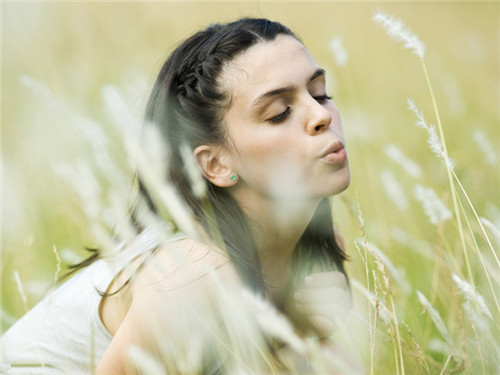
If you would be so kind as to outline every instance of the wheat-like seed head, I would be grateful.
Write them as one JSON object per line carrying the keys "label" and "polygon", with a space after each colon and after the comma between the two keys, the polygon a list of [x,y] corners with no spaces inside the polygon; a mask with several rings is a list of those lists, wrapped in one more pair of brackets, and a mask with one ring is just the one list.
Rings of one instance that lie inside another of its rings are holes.
{"label": "wheat-like seed head", "polygon": [[420,201],[424,209],[424,211],[429,220],[432,224],[437,225],[453,217],[450,211],[436,194],[433,189],[425,187],[421,185],[417,184],[414,190],[414,195],[416,199]]}
{"label": "wheat-like seed head", "polygon": [[330,41],[329,46],[334,58],[335,63],[340,67],[344,66],[348,63],[349,59],[349,55],[343,45],[343,40],[341,36],[334,36]]}
{"label": "wheat-like seed head", "polygon": [[424,58],[425,52],[425,46],[423,42],[419,40],[418,36],[408,29],[403,26],[405,26],[403,21],[392,16],[388,15],[381,11],[377,10],[372,19],[383,26],[389,36],[396,40],[404,43],[404,47],[412,50],[414,54],[415,54],[421,58]]}
{"label": "wheat-like seed head", "polygon": [[416,292],[419,301],[430,315],[431,319],[441,335],[451,347],[454,347],[454,343],[442,318],[439,313],[425,296],[424,294],[417,290]]}
{"label": "wheat-like seed head", "polygon": [[385,147],[385,152],[392,160],[398,164],[409,174],[415,178],[421,177],[422,173],[420,166],[402,152],[400,148],[392,144],[390,144]]}
{"label": "wheat-like seed head", "polygon": [[481,294],[470,284],[466,281],[461,279],[458,275],[452,273],[452,278],[456,285],[460,293],[464,299],[463,307],[469,320],[476,325],[479,329],[485,329],[487,325],[483,318],[476,312],[477,310],[490,319],[493,319],[493,317],[485,302],[485,301]]}

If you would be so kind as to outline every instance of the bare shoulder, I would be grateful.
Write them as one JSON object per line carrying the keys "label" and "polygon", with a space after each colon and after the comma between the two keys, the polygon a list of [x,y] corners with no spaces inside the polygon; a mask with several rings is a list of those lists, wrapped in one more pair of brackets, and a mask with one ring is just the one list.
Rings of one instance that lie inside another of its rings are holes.
{"label": "bare shoulder", "polygon": [[234,266],[225,253],[221,250],[210,246],[198,241],[186,238],[168,244],[156,250],[155,252],[143,259],[143,263],[137,278],[134,282],[134,289],[133,293],[141,293],[141,290],[146,289],[158,290],[163,293],[171,290],[173,291],[194,284],[198,284],[205,285],[206,279],[216,277],[224,279],[230,278],[232,282],[237,282],[238,278]]}
{"label": "bare shoulder", "polygon": [[112,373],[116,374],[135,373],[134,366],[127,354],[131,347],[137,347],[147,351],[156,357],[165,359],[171,355],[171,351],[181,345],[189,345],[189,340],[194,337],[203,341],[208,339],[220,322],[220,312],[216,312],[217,295],[221,288],[237,288],[241,284],[232,263],[224,253],[200,242],[188,239],[182,239],[165,246],[146,257],[137,261],[141,262],[140,270],[131,283],[131,304],[113,339],[111,344],[96,370],[96,374]]}
{"label": "bare shoulder", "polygon": [[[184,318],[188,316],[187,310],[203,311],[213,308],[213,304],[222,288],[226,291],[235,291],[241,287],[241,282],[233,264],[225,254],[219,250],[197,241],[189,239],[183,239],[170,244],[158,250],[145,260],[132,288],[131,314],[141,320],[147,317],[150,322],[160,321],[166,330],[172,329],[171,325],[175,326],[181,317]],[[146,331],[151,328],[145,327]]]}
{"label": "bare shoulder", "polygon": [[[231,263],[223,252],[200,242],[189,239],[182,239],[170,243],[150,253],[142,254],[131,261],[114,279],[106,291],[109,295],[103,298],[99,308],[101,318],[105,326],[112,335],[116,333],[131,306],[133,299],[139,297],[140,294],[147,294],[152,296],[156,294],[163,297],[169,290],[175,291],[191,284],[209,287],[209,284],[197,283],[197,280],[204,281],[211,274],[223,279],[231,279],[231,284],[238,283],[238,278]],[[119,289],[120,293],[113,293]]]}
{"label": "bare shoulder", "polygon": [[169,340],[174,346],[194,336],[209,338],[207,330],[214,331],[209,326],[215,327],[221,322],[219,297],[224,293],[237,290],[241,283],[232,262],[220,251],[204,244],[190,239],[184,239],[168,245],[155,252],[153,256],[146,260],[138,278],[134,283],[132,302],[128,318],[135,322],[133,326],[140,343],[154,350]]}

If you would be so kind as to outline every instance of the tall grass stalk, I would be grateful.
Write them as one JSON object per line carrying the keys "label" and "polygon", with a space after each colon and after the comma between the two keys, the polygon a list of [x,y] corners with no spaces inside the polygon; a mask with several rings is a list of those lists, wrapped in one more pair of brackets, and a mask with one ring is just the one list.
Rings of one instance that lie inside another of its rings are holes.
{"label": "tall grass stalk", "polygon": [[[453,205],[457,222],[460,239],[466,263],[469,279],[472,283],[474,281],[470,263],[466,244],[465,243],[465,237],[462,223],[461,214],[459,210],[457,193],[453,182],[452,173],[452,168],[449,163],[445,163],[450,188],[452,197]],[[432,102],[433,108],[435,113],[439,134],[443,149],[444,160],[449,160],[447,148],[444,133],[438,108],[430,78],[427,69],[423,56],[420,56],[420,61],[422,66]]]}
{"label": "tall grass stalk", "polygon": [[[435,153],[446,161],[447,172],[449,171],[466,199],[480,227],[484,237],[487,242],[500,269],[500,263],[486,231],[468,195],[455,172],[453,164],[446,153],[445,145],[442,140],[435,140],[433,132],[431,130],[432,128],[426,124],[422,114],[411,100],[408,100],[409,108],[418,116],[420,126],[426,128],[429,132],[429,141]],[[475,239],[474,233],[457,193],[455,189],[455,195],[452,195],[457,198],[457,203],[461,208],[472,239],[478,256],[482,265],[485,270],[485,274],[492,291],[498,311],[500,312],[500,307],[497,300],[496,293],[493,288],[490,275],[484,264],[482,253]],[[464,253],[469,274],[472,275],[470,264],[467,251]],[[459,229],[463,234],[463,230],[459,225]],[[473,284],[474,282],[473,278],[469,278]],[[461,216],[457,216],[458,219]]]}
{"label": "tall grass stalk", "polygon": [[162,364],[157,361],[150,353],[139,347],[135,346],[131,346],[128,350],[128,355],[129,357],[137,368],[139,370],[143,373],[148,374],[165,375],[167,374]]}
{"label": "tall grass stalk", "polygon": [[[468,226],[469,231],[471,234],[472,242],[473,240],[475,250],[483,268],[486,279],[490,288],[491,292],[493,298],[497,309],[496,311],[500,313],[500,307],[496,292],[492,282],[490,272],[487,267],[476,239],[474,235],[474,232],[468,220],[466,222]],[[500,327],[499,323],[494,320],[493,321],[497,328],[500,332]],[[465,210],[460,200],[460,206],[465,217]]]}
{"label": "tall grass stalk", "polygon": [[446,374],[445,373],[445,371],[448,366],[448,364],[449,364],[452,357],[452,354],[449,354],[447,357],[447,358],[440,373],[440,375]]}
{"label": "tall grass stalk", "polygon": [[[363,289],[368,300],[368,319],[369,325],[368,329],[369,337],[369,356],[370,364],[369,366],[370,370],[369,374],[373,375],[374,366],[375,348],[376,322],[377,318],[377,313],[372,320],[372,302],[375,307],[375,303],[376,297],[372,296],[369,291],[370,287],[370,280],[366,248],[364,248],[364,254],[361,253],[361,250],[357,242],[355,240],[354,245],[361,259],[364,266],[366,280],[366,289],[364,286]],[[351,284],[360,288],[361,284],[355,280],[351,280]]]}
{"label": "tall grass stalk", "polygon": [[400,335],[399,328],[399,324],[396,312],[394,300],[392,295],[393,294],[389,292],[389,296],[391,303],[392,311],[394,319],[394,323],[396,331],[397,342],[399,354],[399,357],[401,372],[404,375],[405,373],[405,369],[403,357],[402,342]]}
{"label": "tall grass stalk", "polygon": [[404,321],[402,321],[403,326],[406,328],[407,332],[411,339],[413,344],[415,347],[417,351],[418,355],[417,360],[425,370],[426,371],[428,375],[430,375],[430,371],[429,367],[425,358],[425,355],[421,347],[413,334],[411,329],[409,325]]}
{"label": "tall grass stalk", "polygon": [[425,309],[429,314],[435,326],[438,330],[441,335],[446,341],[450,348],[454,347],[454,343],[449,333],[445,323],[438,311],[434,307],[425,296],[424,294],[417,290],[416,293],[419,301]]}
{"label": "tall grass stalk", "polygon": [[[475,238],[475,235],[468,217],[463,207],[457,186],[465,198],[480,228],[482,235],[486,242],[499,269],[500,269],[500,261],[481,220],[470,198],[455,172],[454,167],[454,163],[449,157],[446,141],[440,114],[434,90],[426,64],[422,50],[419,50],[415,52],[419,57],[426,83],[429,92],[436,121],[439,136],[438,140],[435,138],[431,127],[425,126],[429,132],[429,142],[434,150],[445,162],[446,172],[452,199],[459,237],[468,277],[467,278],[473,286],[475,284],[469,251],[466,241],[464,224],[463,219],[469,230],[472,240],[472,244],[482,266],[494,300],[497,311],[500,312],[499,305],[495,290],[492,282],[490,273],[487,268],[484,260],[482,252]],[[405,38],[408,34],[408,30],[403,30],[401,22],[383,14],[377,13],[373,18],[378,22],[382,23],[387,30],[389,35],[397,37],[396,39],[405,41],[405,47],[412,48],[408,46],[408,42]],[[482,372],[486,371],[485,359],[480,349],[478,349]],[[471,327],[478,343],[480,343],[480,337],[477,332],[476,325],[473,323]],[[411,108],[422,121],[413,103],[409,102]],[[498,324],[494,324],[498,329]]]}
{"label": "tall grass stalk", "polygon": [[[391,338],[394,340],[395,360],[397,374],[405,374],[405,370],[402,346],[399,328],[399,324],[396,312],[395,305],[390,285],[389,278],[385,270],[384,264],[389,264],[389,269],[393,270],[393,276],[398,280],[398,275],[394,267],[387,257],[384,256],[382,252],[368,242],[366,238],[366,234],[364,230],[364,219],[360,205],[358,201],[358,217],[361,227],[362,235],[363,237],[361,243],[365,251],[364,262],[366,266],[367,262],[367,251],[373,256],[378,269],[380,272],[383,278],[385,290],[384,292],[389,295],[391,307],[391,315],[395,333],[395,338],[391,333]],[[374,283],[376,283],[375,271],[373,274],[374,279]],[[401,285],[404,289],[404,284],[402,281]]]}
{"label": "tall grass stalk", "polygon": [[53,252],[56,258],[56,271],[54,275],[54,284],[56,284],[59,278],[61,270],[61,258],[58,251],[56,246],[54,244],[53,248]]}
{"label": "tall grass stalk", "polygon": [[12,275],[12,279],[13,279],[15,283],[25,311],[26,313],[28,310],[28,305],[27,298],[18,270],[14,270]]}
{"label": "tall grass stalk", "polygon": [[[364,266],[366,281],[366,287],[369,291],[370,287],[370,279],[368,263],[368,258],[366,246],[367,243],[365,230],[364,225],[364,217],[362,214],[361,207],[359,201],[358,194],[356,191],[358,213],[358,217],[360,229],[362,236],[364,247],[363,245],[364,252],[362,256],[359,246],[355,240],[354,243],[355,247],[359,254]],[[370,375],[374,374],[375,339],[376,327],[375,329],[376,321],[376,316],[373,322],[372,319],[371,305],[369,302],[368,305],[369,335],[370,357]]]}
{"label": "tall grass stalk", "polygon": [[423,69],[426,82],[431,98],[432,104],[436,118],[440,141],[442,147],[442,151],[446,166],[448,181],[451,192],[454,210],[458,226],[459,235],[469,277],[473,283],[473,276],[469,259],[462,222],[461,214],[459,210],[457,194],[453,181],[452,175],[444,133],[438,108],[432,85],[424,59],[425,51],[425,47],[415,34],[404,28],[403,22],[385,14],[378,10],[372,18],[386,29],[388,35],[404,43],[405,48],[410,48],[419,58]]}
{"label": "tall grass stalk", "polygon": [[491,314],[485,304],[481,295],[475,291],[473,287],[465,281],[461,280],[456,274],[452,274],[452,278],[460,292],[464,297],[465,301],[462,305],[463,308],[471,325],[472,330],[478,344],[477,351],[479,356],[483,374],[485,374],[485,363],[483,355],[483,350],[478,332],[477,327],[484,329],[486,325],[480,316],[479,317],[475,310],[478,309],[484,314],[491,318]]}
{"label": "tall grass stalk", "polygon": [[481,224],[482,223],[485,227],[486,229],[487,227],[496,240],[497,244],[499,244],[500,246],[500,229],[496,227],[494,223],[493,223],[488,219],[484,217],[480,217]]}
{"label": "tall grass stalk", "polygon": [[478,223],[483,235],[485,239],[500,270],[500,261],[496,252],[486,231],[484,227],[483,222],[477,213],[467,193],[459,179],[454,170],[452,168],[451,172],[454,178],[460,189],[467,201]]}
{"label": "tall grass stalk", "polygon": [[[477,221],[483,236],[492,254],[499,269],[500,269],[500,262],[481,220],[465,189],[455,173],[454,162],[450,159],[436,96],[424,57],[425,48],[416,35],[404,27],[403,22],[378,11],[372,18],[386,29],[388,35],[404,43],[405,48],[410,48],[419,58],[437,124],[437,136],[433,126],[426,125],[423,116],[412,101],[408,100],[409,107],[417,116],[419,120],[417,124],[427,130],[429,135],[428,142],[434,152],[445,161],[447,178],[452,200],[454,214],[457,226],[460,244],[466,268],[467,278],[470,282],[462,281],[455,274],[453,278],[459,288],[468,290],[469,301],[474,297],[476,302],[475,308],[471,307],[471,302],[467,302],[462,305],[469,319],[474,337],[477,344],[478,354],[482,372],[486,373],[486,360],[483,354],[483,338],[477,333],[480,327],[488,326],[473,312],[478,308],[488,316],[492,316],[486,306],[484,299],[477,297],[479,294],[472,293],[475,284],[470,255],[465,232],[464,219],[470,234],[472,245],[483,268],[497,311],[500,311],[495,289],[489,271],[486,266],[481,250],[476,240],[470,221],[462,203],[459,191],[463,194]],[[454,347],[454,343],[439,313],[421,292],[417,291],[418,299],[428,312],[436,327],[446,341],[450,350]],[[441,237],[446,248],[450,249],[449,253],[452,254],[452,246],[447,242],[440,226]],[[450,353],[440,373],[445,372],[454,354]],[[437,285],[433,283],[432,291],[436,290]],[[433,274],[437,277],[437,269]],[[499,324],[493,323],[497,328]]]}

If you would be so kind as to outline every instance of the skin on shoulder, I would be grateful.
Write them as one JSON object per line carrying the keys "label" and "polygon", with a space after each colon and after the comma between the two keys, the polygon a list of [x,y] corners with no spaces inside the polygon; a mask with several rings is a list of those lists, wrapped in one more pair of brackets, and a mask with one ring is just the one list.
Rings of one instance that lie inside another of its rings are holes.
{"label": "skin on shoulder", "polygon": [[[131,344],[154,352],[158,351],[158,342],[167,338],[174,342],[181,342],[188,332],[204,335],[203,319],[208,319],[206,315],[195,316],[200,312],[209,310],[214,299],[218,282],[222,279],[225,288],[236,288],[242,284],[234,267],[223,252],[191,239],[182,239],[157,250],[148,256],[144,255],[135,259],[129,268],[118,276],[109,288],[112,292],[115,285],[120,286],[128,278],[132,277],[130,284],[122,291],[112,296],[103,298],[100,308],[101,319],[114,338],[103,359],[96,369],[96,374],[113,372],[115,374],[133,372],[127,354],[127,349]],[[133,276],[133,270],[140,268],[136,276]]]}
{"label": "skin on shoulder", "polygon": [[[145,289],[149,290],[156,289],[163,292],[173,291],[184,287],[196,282],[202,278],[207,277],[210,271],[218,270],[225,265],[233,268],[226,254],[220,250],[195,240],[189,239],[183,239],[172,243],[156,251],[149,257],[145,258],[143,268],[136,279],[133,284],[134,290],[134,295]],[[233,276],[225,275],[226,276],[238,278],[235,271]]]}

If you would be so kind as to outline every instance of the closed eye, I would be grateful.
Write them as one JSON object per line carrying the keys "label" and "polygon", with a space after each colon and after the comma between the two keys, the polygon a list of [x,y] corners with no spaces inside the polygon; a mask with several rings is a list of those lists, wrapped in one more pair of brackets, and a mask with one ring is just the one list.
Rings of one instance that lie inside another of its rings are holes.
{"label": "closed eye", "polygon": [[280,123],[286,120],[287,116],[288,117],[292,110],[291,111],[291,107],[287,107],[285,111],[284,111],[278,115],[267,120],[269,122],[275,124]]}
{"label": "closed eye", "polygon": [[332,100],[332,97],[325,94],[325,95],[316,96],[312,97],[319,103],[322,104],[328,100]]}

